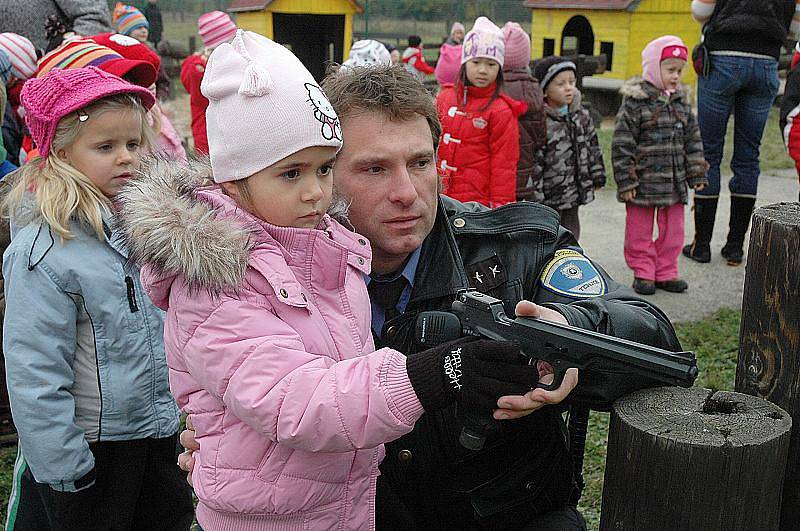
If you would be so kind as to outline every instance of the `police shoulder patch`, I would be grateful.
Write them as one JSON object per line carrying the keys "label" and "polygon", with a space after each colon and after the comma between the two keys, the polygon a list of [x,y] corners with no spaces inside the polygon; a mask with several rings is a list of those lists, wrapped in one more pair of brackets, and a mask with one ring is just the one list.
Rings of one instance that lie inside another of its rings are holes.
{"label": "police shoulder patch", "polygon": [[591,261],[578,251],[567,249],[556,250],[554,257],[544,268],[540,280],[543,287],[555,293],[572,298],[590,298],[604,295],[607,291],[607,286],[605,280]]}

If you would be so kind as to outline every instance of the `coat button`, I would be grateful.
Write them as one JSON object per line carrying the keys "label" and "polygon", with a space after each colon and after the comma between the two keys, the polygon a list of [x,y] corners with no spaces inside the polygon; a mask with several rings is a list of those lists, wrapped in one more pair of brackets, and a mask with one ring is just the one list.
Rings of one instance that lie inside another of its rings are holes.
{"label": "coat button", "polygon": [[457,218],[453,220],[453,225],[457,228],[462,228],[464,227],[466,223],[464,219],[460,218]]}
{"label": "coat button", "polygon": [[534,490],[536,486],[534,482],[527,482],[525,486],[526,490],[530,490],[528,491]]}
{"label": "coat button", "polygon": [[396,326],[392,325],[393,326],[389,326],[386,331],[386,336],[389,338],[393,337],[396,333],[397,329],[396,330]]}
{"label": "coat button", "polygon": [[366,240],[362,238],[360,238],[357,240],[360,245],[366,245]]}
{"label": "coat button", "polygon": [[285,289],[281,288],[279,291],[281,297],[286,298],[288,298],[288,293]]}
{"label": "coat button", "polygon": [[363,265],[365,262],[364,258],[360,257],[358,257],[357,260],[360,265]]}
{"label": "coat button", "polygon": [[401,462],[406,463],[410,461],[412,461],[411,460],[413,456],[411,451],[407,449],[403,449],[398,452],[398,460]]}

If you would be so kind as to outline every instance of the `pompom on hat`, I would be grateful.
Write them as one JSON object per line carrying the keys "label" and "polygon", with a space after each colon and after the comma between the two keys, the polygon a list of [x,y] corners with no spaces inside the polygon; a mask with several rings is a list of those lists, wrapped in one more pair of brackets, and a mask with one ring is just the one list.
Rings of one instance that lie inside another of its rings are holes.
{"label": "pompom on hat", "polygon": [[305,148],[319,146],[341,148],[342,136],[339,119],[324,93],[302,63],[285,47],[256,33],[239,30],[232,42],[220,44],[210,55],[201,86],[201,92],[210,101],[206,112],[209,152],[215,182],[227,182],[246,178]]}
{"label": "pompom on hat", "polygon": [[139,98],[144,107],[149,110],[155,102],[155,97],[145,88],[129,83],[118,77],[92,66],[73,69],[53,69],[40,78],[34,78],[26,82],[22,90],[20,98],[25,111],[25,119],[42,157],[48,156],[53,138],[59,122],[62,118],[77,110],[81,109],[102,98],[116,94],[129,93]]}
{"label": "pompom on hat", "polygon": [[72,69],[93,66],[134,83],[143,87],[148,87],[157,81],[157,69],[149,61],[128,59],[108,47],[99,44],[91,39],[80,38],[69,40],[43,57],[39,62],[39,71],[36,77],[41,77],[54,69]]}
{"label": "pompom on hat", "polygon": [[0,49],[7,55],[12,67],[11,74],[18,79],[23,80],[29,79],[35,75],[37,70],[37,58],[36,49],[30,40],[25,37],[14,33],[6,32],[0,34]]}
{"label": "pompom on hat", "polygon": [[202,15],[198,19],[198,32],[205,47],[209,49],[213,49],[222,43],[229,42],[233,39],[237,31],[237,27],[229,15],[220,11],[213,11]]}
{"label": "pompom on hat", "polygon": [[463,64],[470,60],[480,58],[485,58],[493,60],[499,63],[501,67],[504,65],[505,43],[502,31],[492,21],[485,17],[481,16],[476,19],[472,28],[466,35],[463,42],[462,50],[461,63]]}
{"label": "pompom on hat", "polygon": [[507,22],[502,29],[505,41],[505,54],[504,69],[520,69],[528,66],[531,59],[531,41],[529,36],[519,24],[515,22]]}
{"label": "pompom on hat", "polygon": [[342,63],[342,67],[348,68],[353,67],[376,65],[391,65],[391,55],[387,48],[381,43],[375,40],[368,39],[358,41],[353,44],[350,51],[348,59]]}
{"label": "pompom on hat", "polygon": [[145,16],[135,7],[117,2],[112,14],[112,20],[117,26],[119,33],[130,36],[132,32],[139,28],[145,27],[149,29],[149,24]]}

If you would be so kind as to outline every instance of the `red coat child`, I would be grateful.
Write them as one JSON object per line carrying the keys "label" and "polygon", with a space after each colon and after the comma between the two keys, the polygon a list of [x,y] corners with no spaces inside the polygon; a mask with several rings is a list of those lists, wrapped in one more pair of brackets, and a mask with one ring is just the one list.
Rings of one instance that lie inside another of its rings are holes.
{"label": "red coat child", "polygon": [[207,61],[207,56],[201,53],[191,55],[184,60],[181,66],[180,79],[190,98],[191,127],[195,151],[199,154],[208,154],[209,150],[206,129],[206,109],[209,104],[208,100],[201,92],[200,88],[204,74]]}
{"label": "red coat child", "polygon": [[442,137],[439,144],[437,161],[439,172],[443,177],[446,195],[461,201],[476,201],[490,207],[496,207],[515,201],[516,171],[519,158],[519,132],[518,117],[526,112],[527,105],[511,98],[501,92],[495,97],[496,81],[483,88],[474,86],[446,85],[439,94],[436,101],[439,118],[442,124]]}

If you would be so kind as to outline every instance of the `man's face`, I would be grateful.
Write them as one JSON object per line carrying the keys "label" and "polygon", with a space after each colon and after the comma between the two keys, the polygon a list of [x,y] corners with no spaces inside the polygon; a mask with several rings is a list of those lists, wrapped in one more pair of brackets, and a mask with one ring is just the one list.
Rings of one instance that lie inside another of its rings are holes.
{"label": "man's face", "polygon": [[420,115],[405,121],[391,121],[379,112],[366,112],[342,118],[344,145],[337,158],[334,171],[334,183],[337,191],[352,202],[349,211],[349,218],[355,229],[370,240],[373,252],[373,270],[378,273],[387,273],[397,270],[414,250],[420,246],[432,228],[436,216],[438,193],[438,179],[435,167],[433,142],[427,121]]}

